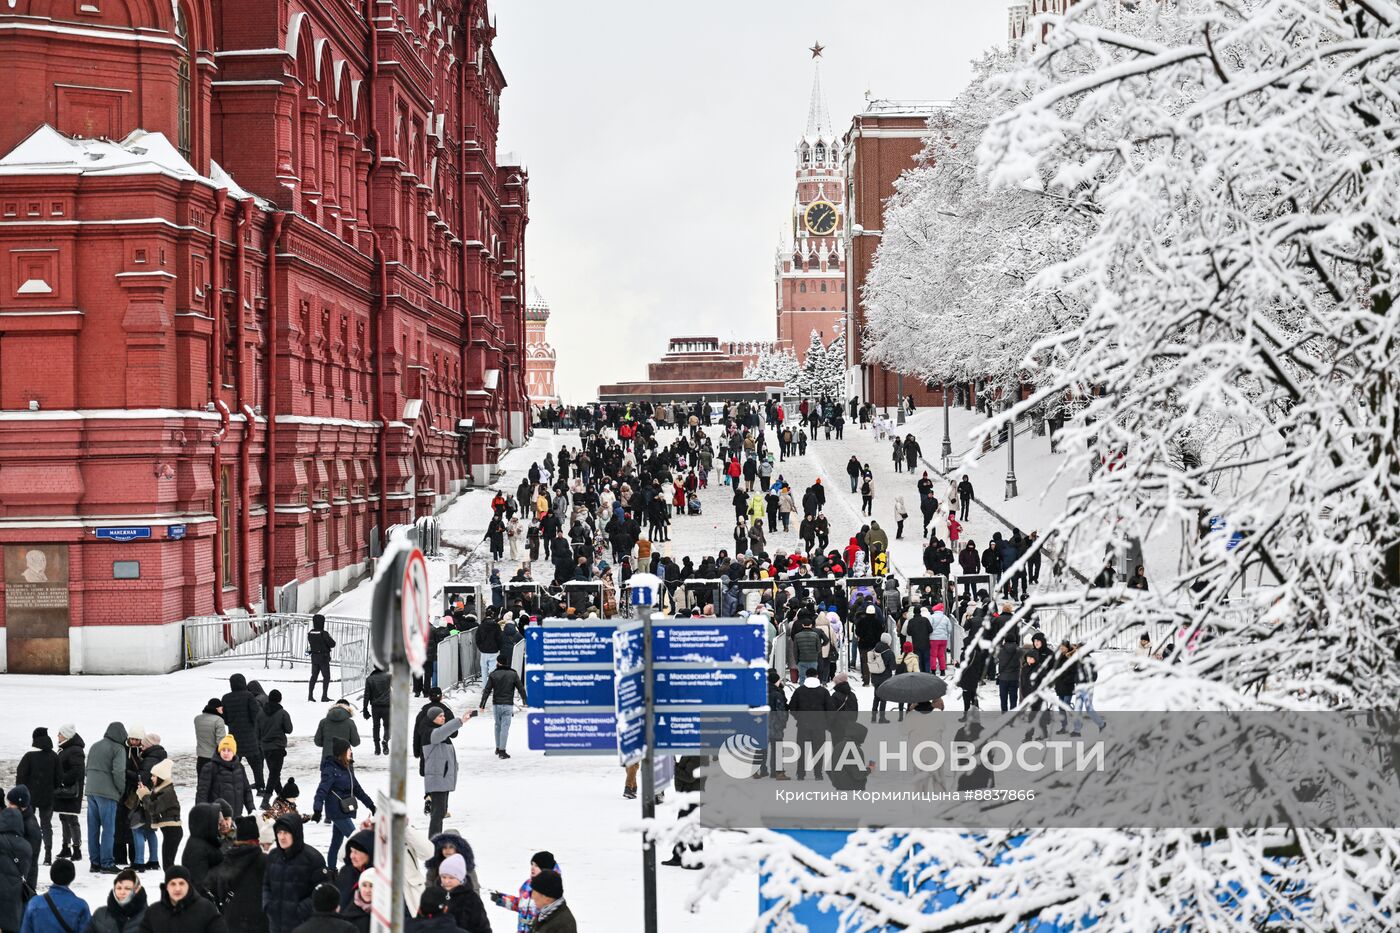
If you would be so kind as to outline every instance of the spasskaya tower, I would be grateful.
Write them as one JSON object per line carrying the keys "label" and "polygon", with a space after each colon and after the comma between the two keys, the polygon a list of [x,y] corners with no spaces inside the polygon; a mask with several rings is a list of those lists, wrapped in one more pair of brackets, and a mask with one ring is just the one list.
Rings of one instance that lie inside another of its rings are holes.
{"label": "spasskaya tower", "polygon": [[821,57],[824,47],[817,43],[810,48],[814,69],[805,129],[796,145],[796,182],[790,232],[781,239],[775,262],[777,348],[792,348],[799,361],[804,360],[813,332],[819,333],[825,344],[830,344],[843,324],[845,301],[845,251],[842,233],[845,187],[840,138],[833,132],[821,84]]}

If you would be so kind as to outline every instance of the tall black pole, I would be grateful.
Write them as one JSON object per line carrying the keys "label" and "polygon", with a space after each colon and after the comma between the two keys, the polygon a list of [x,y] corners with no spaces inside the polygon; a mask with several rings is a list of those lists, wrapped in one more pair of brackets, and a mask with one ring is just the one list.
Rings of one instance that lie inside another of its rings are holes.
{"label": "tall black pole", "polygon": [[[652,627],[652,605],[642,605],[640,609],[643,639],[644,742],[641,763],[642,810],[644,819],[649,821],[655,819],[654,741],[655,742]],[[643,859],[644,918],[644,933],[657,933],[658,925],[656,862],[655,841],[646,841],[644,836]],[[660,598],[657,590],[655,598]]]}
{"label": "tall black pole", "polygon": [[[1005,499],[1017,498],[1018,492],[1015,471],[1015,453],[1014,449],[1015,437],[1015,417],[1009,419],[1008,432],[1008,452]],[[1013,397],[1008,410],[1013,409],[1020,400]],[[1019,385],[1016,385],[1015,394],[1019,396]]]}
{"label": "tall black pole", "polygon": [[943,433],[941,453],[944,469],[948,470],[948,462],[952,453],[949,422],[950,401],[949,396],[951,386],[945,383],[943,387]]}

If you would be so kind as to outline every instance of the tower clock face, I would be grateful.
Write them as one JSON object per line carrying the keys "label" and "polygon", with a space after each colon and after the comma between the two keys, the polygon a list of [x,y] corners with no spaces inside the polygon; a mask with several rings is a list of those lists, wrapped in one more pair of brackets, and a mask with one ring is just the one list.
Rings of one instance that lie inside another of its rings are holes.
{"label": "tower clock face", "polygon": [[835,229],[837,222],[837,211],[834,205],[826,201],[816,201],[809,205],[804,214],[804,222],[809,232],[816,235],[824,236],[829,234]]}

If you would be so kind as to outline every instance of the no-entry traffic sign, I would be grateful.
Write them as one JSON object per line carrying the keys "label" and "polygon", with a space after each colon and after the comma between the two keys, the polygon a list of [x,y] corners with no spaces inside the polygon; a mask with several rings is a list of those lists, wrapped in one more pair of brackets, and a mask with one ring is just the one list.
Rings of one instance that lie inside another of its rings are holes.
{"label": "no-entry traffic sign", "polygon": [[408,555],[404,566],[400,594],[400,612],[406,659],[414,674],[421,674],[426,660],[431,629],[430,616],[430,587],[426,560],[421,550],[415,548]]}

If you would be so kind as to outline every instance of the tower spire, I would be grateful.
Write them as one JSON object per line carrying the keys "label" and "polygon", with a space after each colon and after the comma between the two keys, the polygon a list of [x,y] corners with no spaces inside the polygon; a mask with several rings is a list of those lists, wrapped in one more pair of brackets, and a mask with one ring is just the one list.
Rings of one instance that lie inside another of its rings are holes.
{"label": "tower spire", "polygon": [[821,56],[824,48],[819,42],[809,49],[812,53],[814,72],[809,104],[809,109],[805,137],[810,138],[821,138],[829,140],[833,138],[827,106],[821,87]]}

